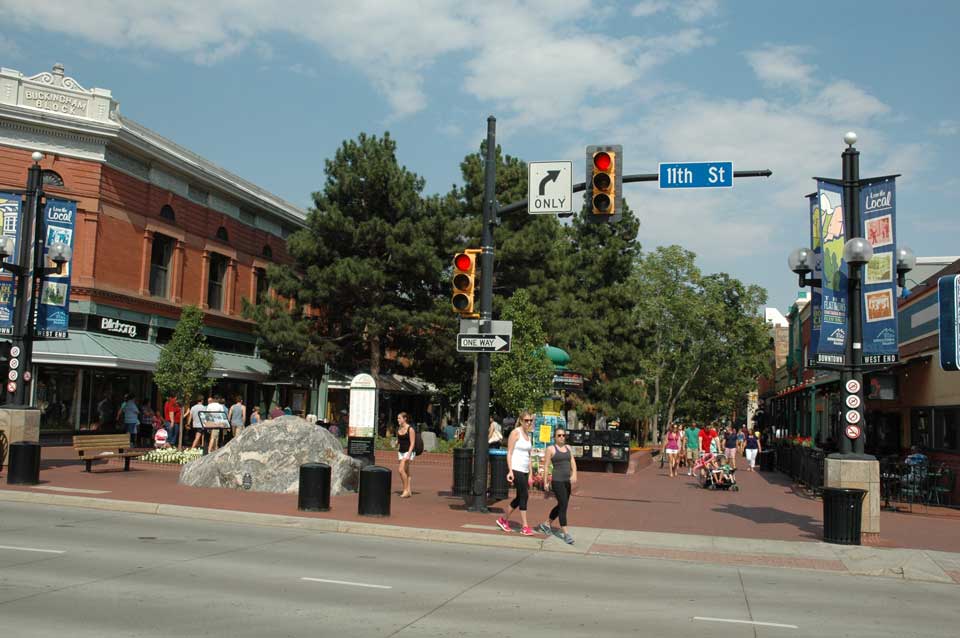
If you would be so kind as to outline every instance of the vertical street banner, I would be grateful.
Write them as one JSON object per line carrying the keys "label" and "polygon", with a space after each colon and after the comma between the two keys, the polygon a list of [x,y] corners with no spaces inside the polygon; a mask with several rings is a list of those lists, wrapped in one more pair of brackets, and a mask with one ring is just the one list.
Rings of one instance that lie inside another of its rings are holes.
{"label": "vertical street banner", "polygon": [[[812,277],[816,279],[822,279],[823,271],[822,263],[823,259],[822,240],[820,221],[820,209],[818,203],[818,194],[814,193],[807,196],[809,205],[811,245],[814,256],[815,264]],[[823,303],[821,288],[815,286],[811,286],[811,333],[809,345],[807,366],[812,366],[816,364],[822,323]]]}
{"label": "vertical street banner", "polygon": [[[71,265],[69,262],[64,265],[62,274],[50,274],[43,279],[35,321],[35,336],[47,339],[67,339],[69,322],[69,298],[71,282]],[[48,198],[44,209],[42,230],[45,241],[44,253],[45,257],[52,243],[61,242],[73,249],[73,240],[77,207],[77,203],[73,201]],[[46,265],[50,267],[56,266],[49,258],[45,258]]]}
{"label": "vertical street banner", "polygon": [[862,180],[860,194],[861,220],[861,236],[865,237],[873,247],[874,255],[864,269],[862,283],[863,363],[868,364],[895,363],[898,359],[898,341],[896,293],[895,178],[888,177],[875,180]]}
{"label": "vertical street banner", "polygon": [[938,280],[939,332],[940,365],[943,371],[960,371],[960,275],[950,275],[942,277]]}
{"label": "vertical street banner", "polygon": [[[13,274],[3,269],[0,273],[0,335],[12,335],[13,331],[14,315],[13,311],[15,298],[15,278]],[[14,193],[0,192],[0,211],[3,223],[2,234],[12,237],[19,242],[22,202],[21,195]],[[18,244],[15,244],[13,255],[7,259],[12,263],[16,261],[17,250]]]}
{"label": "vertical street banner", "polygon": [[846,239],[843,205],[842,187],[822,180],[817,180],[817,189],[820,226],[822,267],[821,282],[822,305],[821,326],[816,351],[816,364],[845,364],[845,351],[847,335],[848,296],[847,285],[847,266],[843,258],[843,250]]}

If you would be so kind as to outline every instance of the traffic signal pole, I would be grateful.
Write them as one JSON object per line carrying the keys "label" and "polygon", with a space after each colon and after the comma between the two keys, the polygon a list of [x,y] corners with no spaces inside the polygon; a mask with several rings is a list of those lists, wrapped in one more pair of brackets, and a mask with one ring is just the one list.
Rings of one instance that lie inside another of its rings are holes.
{"label": "traffic signal pole", "polygon": [[[497,219],[496,186],[496,118],[488,116],[481,243],[480,268],[480,304],[479,335],[491,333],[494,261],[494,227]],[[489,407],[491,388],[491,353],[481,351],[477,356],[477,373],[473,481],[471,493],[472,501],[468,506],[468,512],[488,512],[487,502],[488,442]]]}

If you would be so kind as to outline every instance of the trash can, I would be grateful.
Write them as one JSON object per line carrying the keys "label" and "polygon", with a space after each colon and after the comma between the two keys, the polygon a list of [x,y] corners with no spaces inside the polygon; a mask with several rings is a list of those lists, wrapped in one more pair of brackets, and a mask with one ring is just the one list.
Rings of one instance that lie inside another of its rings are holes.
{"label": "trash can", "polygon": [[8,469],[7,484],[35,485],[39,483],[39,472],[41,453],[41,446],[35,442],[17,442],[9,444]]}
{"label": "trash can", "polygon": [[453,452],[453,481],[452,492],[454,496],[464,496],[470,494],[473,468],[473,449],[469,448],[455,448]]}
{"label": "trash can", "polygon": [[358,514],[368,516],[390,516],[391,484],[392,472],[388,468],[371,465],[360,469],[359,485]]}
{"label": "trash can", "polygon": [[765,449],[758,452],[757,459],[758,470],[767,472],[776,470],[776,450],[769,449]]}
{"label": "trash can", "polygon": [[862,503],[867,491],[862,489],[824,487],[823,492],[823,505],[824,541],[830,543],[848,545],[861,545],[861,529]]}
{"label": "trash can", "polygon": [[509,484],[507,481],[507,451],[503,449],[495,449],[489,451],[489,493],[492,498],[498,500],[507,498],[509,494]]}
{"label": "trash can", "polygon": [[324,463],[308,463],[300,466],[298,503],[298,511],[329,511],[330,507],[331,477],[331,467]]}

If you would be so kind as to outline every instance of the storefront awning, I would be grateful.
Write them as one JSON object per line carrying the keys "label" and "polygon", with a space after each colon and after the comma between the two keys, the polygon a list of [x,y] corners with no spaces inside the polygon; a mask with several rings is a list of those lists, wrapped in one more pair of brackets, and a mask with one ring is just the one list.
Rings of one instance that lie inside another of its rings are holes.
{"label": "storefront awning", "polygon": [[73,365],[111,368],[144,371],[153,371],[159,358],[160,347],[150,342],[77,331],[70,333],[69,339],[57,340],[42,340],[34,342],[33,362],[40,364]]}
{"label": "storefront awning", "polygon": [[258,357],[215,351],[214,365],[209,374],[210,377],[225,378],[263,382],[267,380],[271,368],[268,362]]}

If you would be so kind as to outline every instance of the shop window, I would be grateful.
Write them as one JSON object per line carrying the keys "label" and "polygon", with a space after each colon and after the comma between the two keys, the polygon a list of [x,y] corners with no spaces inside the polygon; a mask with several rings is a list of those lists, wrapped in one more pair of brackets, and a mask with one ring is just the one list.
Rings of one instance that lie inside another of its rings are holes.
{"label": "shop window", "polygon": [[160,211],[160,216],[165,219],[169,220],[171,222],[175,222],[175,213],[173,209],[170,205],[164,205]]}
{"label": "shop window", "polygon": [[960,437],[958,437],[958,430],[960,430],[960,407],[954,407],[944,408],[938,407],[934,409],[933,448],[953,452],[960,452]]}
{"label": "shop window", "polygon": [[209,271],[207,293],[207,303],[209,308],[213,310],[221,310],[223,305],[224,295],[224,285],[227,266],[227,257],[216,253],[210,253]]}
{"label": "shop window", "polygon": [[264,302],[267,298],[269,290],[269,284],[267,278],[266,270],[263,268],[256,268],[255,271],[256,282],[255,295],[255,304],[259,305]]}
{"label": "shop window", "polygon": [[152,296],[167,297],[168,293],[170,266],[173,249],[173,239],[162,234],[155,234],[154,236],[151,254],[149,286],[149,291]]}
{"label": "shop window", "polygon": [[910,441],[912,446],[920,446],[921,448],[928,449],[932,443],[931,432],[931,410],[926,408],[914,409],[911,412],[911,437]]}

